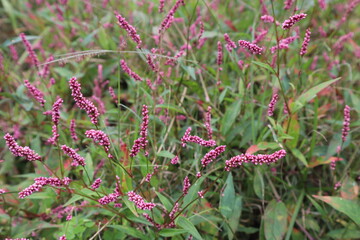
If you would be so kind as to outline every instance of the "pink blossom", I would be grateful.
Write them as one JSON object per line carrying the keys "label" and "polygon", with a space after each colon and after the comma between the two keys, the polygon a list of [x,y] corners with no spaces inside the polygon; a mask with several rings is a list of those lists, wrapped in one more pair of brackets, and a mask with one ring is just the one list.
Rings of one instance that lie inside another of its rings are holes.
{"label": "pink blossom", "polygon": [[159,11],[158,9],[159,13],[162,13],[164,10],[165,0],[160,0],[159,3]]}
{"label": "pink blossom", "polygon": [[137,155],[141,148],[145,150],[148,142],[147,138],[149,119],[149,114],[148,107],[145,105],[143,105],[142,111],[142,115],[143,117],[141,126],[140,137],[134,141],[134,144],[131,150],[130,156],[133,157]]}
{"label": "pink blossom", "polygon": [[38,73],[39,76],[43,78],[47,78],[49,76],[50,72],[50,63],[48,63],[54,60],[54,58],[55,57],[51,56],[50,57],[46,59],[45,64],[45,65]]}
{"label": "pink blossom", "polygon": [[71,137],[74,141],[78,141],[78,136],[77,136],[75,128],[76,128],[76,123],[75,119],[72,119],[70,125],[70,131]]}
{"label": "pink blossom", "polygon": [[210,139],[212,139],[213,129],[212,131],[211,124],[211,108],[212,110],[211,106],[208,106],[208,108],[205,117],[205,124],[204,124],[207,130],[209,140]]}
{"label": "pink blossom", "polygon": [[132,78],[137,81],[142,81],[142,78],[130,69],[124,60],[120,60],[120,64],[123,70]]}
{"label": "pink blossom", "polygon": [[33,65],[37,67],[39,65],[39,61],[30,43],[26,38],[26,37],[24,33],[20,33],[20,37],[22,40],[25,46],[32,61]]}
{"label": "pink blossom", "polygon": [[225,42],[226,40],[226,49],[230,52],[232,52],[232,48],[233,49],[237,47],[234,41],[232,41],[227,33],[225,33],[224,36]]}
{"label": "pink blossom", "polygon": [[300,55],[303,56],[306,54],[308,45],[310,41],[310,37],[311,33],[310,29],[308,28],[306,31],[304,39],[302,45],[300,52]]}
{"label": "pink blossom", "polygon": [[98,202],[102,205],[106,205],[110,203],[110,202],[114,202],[117,201],[117,200],[119,196],[117,193],[112,193],[99,199]]}
{"label": "pink blossom", "polygon": [[70,157],[73,161],[71,164],[73,166],[79,166],[77,165],[85,166],[85,159],[78,154],[75,150],[65,145],[62,145],[61,148],[66,155]]}
{"label": "pink blossom", "polygon": [[76,77],[72,77],[69,82],[70,88],[72,90],[72,94],[71,95],[73,96],[77,106],[81,109],[85,110],[90,118],[92,123],[96,125],[97,123],[98,125],[98,118],[100,114],[98,110],[93,103],[89,100],[85,98],[81,92],[81,84],[78,82]]}
{"label": "pink blossom", "polygon": [[171,9],[167,15],[163,20],[159,28],[159,34],[160,34],[170,27],[172,23],[174,20],[174,15],[176,11],[177,11],[180,6],[181,5],[185,5],[185,4],[184,0],[177,0],[175,4]]}
{"label": "pink blossom", "polygon": [[106,152],[109,153],[110,147],[110,141],[108,137],[103,131],[99,130],[88,130],[85,132],[85,136],[92,139],[99,144],[99,145],[104,146]]}
{"label": "pink blossom", "polygon": [[4,136],[6,143],[13,155],[20,157],[23,157],[30,161],[32,161],[41,160],[41,156],[34,151],[32,150],[28,147],[27,146],[23,147],[19,146],[16,142],[14,138],[8,133]]}
{"label": "pink blossom", "polygon": [[188,192],[190,188],[191,184],[190,185],[190,181],[187,175],[184,179],[183,186],[183,193],[185,196]]}
{"label": "pink blossom", "polygon": [[23,191],[19,192],[19,198],[23,198],[41,190],[43,186],[48,185],[55,187],[60,187],[69,184],[71,180],[68,178],[64,178],[63,180],[56,178],[51,178],[53,177],[48,178],[44,177],[39,177],[34,179],[35,183],[24,189]]}
{"label": "pink blossom", "polygon": [[114,206],[116,208],[122,208],[123,205],[120,203],[115,203]]}
{"label": "pink blossom", "polygon": [[284,9],[286,10],[290,9],[292,5],[294,0],[285,0],[284,3]]}
{"label": "pink blossom", "polygon": [[256,165],[268,164],[273,163],[286,156],[286,152],[284,149],[282,149],[269,155],[260,154],[256,155],[247,154],[243,154],[233,157],[225,162],[226,163],[225,170],[229,172],[231,168],[234,168],[240,166],[244,163],[248,163],[250,162]]}
{"label": "pink blossom", "polygon": [[200,198],[204,198],[204,194],[205,194],[204,190],[200,190],[202,191],[198,191],[198,195]]}
{"label": "pink blossom", "polygon": [[336,54],[340,53],[342,51],[344,43],[348,40],[352,38],[354,35],[354,33],[353,32],[349,32],[349,33],[340,37],[333,46],[335,53]]}
{"label": "pink blossom", "polygon": [[346,140],[346,138],[350,130],[350,113],[351,109],[347,104],[344,109],[344,119],[342,131],[342,141],[345,142]]}
{"label": "pink blossom", "polygon": [[319,7],[324,10],[325,8],[326,10],[326,4],[325,0],[318,0]]}
{"label": "pink blossom", "polygon": [[214,160],[223,152],[224,152],[226,147],[225,145],[221,145],[210,151],[201,159],[201,163],[203,167],[205,167]]}
{"label": "pink blossom", "polygon": [[255,35],[256,36],[253,42],[252,43],[252,44],[256,44],[264,39],[268,32],[268,30],[264,29],[263,28],[260,32]]}
{"label": "pink blossom", "polygon": [[117,20],[118,18],[118,23],[120,27],[127,31],[127,32],[133,41],[137,44],[137,48],[141,48],[142,41],[141,41],[140,37],[137,33],[135,28],[127,22],[125,18],[120,15],[119,13],[115,13]]}
{"label": "pink blossom", "polygon": [[334,190],[336,190],[342,186],[340,185],[342,185],[340,181],[338,182],[334,185]]}
{"label": "pink blossom", "polygon": [[181,138],[182,146],[185,147],[187,142],[191,142],[196,143],[202,146],[208,147],[212,147],[216,145],[216,143],[215,141],[211,139],[207,141],[197,136],[194,136],[190,135],[191,129],[191,127],[189,127],[186,131],[183,137]]}
{"label": "pink blossom", "polygon": [[44,94],[41,91],[31,84],[30,83],[28,80],[24,80],[24,84],[27,88],[29,92],[35,99],[35,100],[39,102],[42,107],[43,107],[46,101],[44,98]]}
{"label": "pink blossom", "polygon": [[60,135],[58,133],[58,125],[53,125],[52,128],[52,137],[49,138],[47,142],[51,144],[56,145],[59,137]]}
{"label": "pink blossom", "polygon": [[17,51],[14,45],[10,45],[9,47],[12,58],[14,62],[17,62],[19,58],[18,55]]}
{"label": "pink blossom", "polygon": [[264,15],[260,17],[260,18],[263,22],[270,23],[274,22],[274,18],[272,16],[268,15]]}
{"label": "pink blossom", "polygon": [[171,159],[171,164],[175,164],[173,165],[178,164],[179,160],[179,158],[180,157],[176,156],[175,157]]}
{"label": "pink blossom", "polygon": [[220,66],[222,65],[223,60],[223,56],[222,45],[220,41],[218,41],[217,46],[218,53],[217,58],[217,65]]}
{"label": "pink blossom", "polygon": [[92,189],[96,189],[99,188],[99,187],[102,182],[103,181],[99,178],[97,178],[93,183],[91,186]]}
{"label": "pink blossom", "polygon": [[201,172],[197,172],[196,175],[197,178],[200,178],[202,176]]}
{"label": "pink blossom", "polygon": [[261,55],[263,50],[263,48],[258,46],[259,45],[254,44],[244,40],[239,40],[238,43],[240,47],[247,49],[253,54],[257,54]]}
{"label": "pink blossom", "polygon": [[0,194],[3,194],[7,192],[5,189],[0,189]]}
{"label": "pink blossom", "polygon": [[129,202],[130,201],[134,202],[135,206],[140,209],[143,210],[150,210],[152,209],[157,205],[153,203],[148,203],[144,201],[144,200],[141,196],[137,194],[133,191],[129,191],[127,194],[129,198]]}
{"label": "pink blossom", "polygon": [[297,14],[292,16],[288,19],[283,22],[282,27],[284,29],[289,29],[296,23],[305,18],[306,18],[307,14],[303,13],[299,13],[301,14]]}
{"label": "pink blossom", "polygon": [[278,94],[276,92],[272,97],[272,98],[268,106],[268,116],[273,116],[274,109],[275,105],[279,98]]}
{"label": "pink blossom", "polygon": [[71,215],[67,215],[66,220],[66,221],[70,221],[72,219],[72,215],[70,214]]}

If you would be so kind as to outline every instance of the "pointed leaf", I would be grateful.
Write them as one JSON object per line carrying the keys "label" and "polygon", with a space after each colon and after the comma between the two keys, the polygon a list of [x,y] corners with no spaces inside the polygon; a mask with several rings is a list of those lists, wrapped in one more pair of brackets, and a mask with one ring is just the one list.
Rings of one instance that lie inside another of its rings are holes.
{"label": "pointed leaf", "polygon": [[265,238],[268,240],[281,240],[286,232],[287,226],[287,210],[285,204],[282,202],[277,202],[274,200],[269,203],[269,204],[266,208],[264,216],[264,230]]}
{"label": "pointed leaf", "polygon": [[179,216],[176,220],[176,224],[182,228],[188,231],[188,233],[192,235],[195,239],[202,239],[201,235],[199,233],[193,224],[186,218],[182,216]]}

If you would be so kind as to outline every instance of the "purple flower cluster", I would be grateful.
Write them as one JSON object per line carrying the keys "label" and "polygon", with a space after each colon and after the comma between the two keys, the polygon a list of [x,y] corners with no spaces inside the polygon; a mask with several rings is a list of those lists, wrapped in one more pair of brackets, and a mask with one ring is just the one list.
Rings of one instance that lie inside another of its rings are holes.
{"label": "purple flower cluster", "polygon": [[99,178],[97,178],[93,183],[91,186],[92,189],[96,189],[99,188],[99,187],[102,182],[103,181]]}
{"label": "purple flower cluster", "polygon": [[14,45],[10,45],[9,47],[13,61],[16,62],[17,62],[19,58],[18,55],[17,51]]}
{"label": "purple flower cluster", "polygon": [[284,9],[286,10],[290,9],[292,5],[294,0],[285,0],[284,3]]}
{"label": "purple flower cluster", "polygon": [[79,166],[77,165],[85,166],[85,159],[78,154],[75,150],[65,145],[62,145],[61,148],[66,155],[70,157],[73,161],[71,164],[73,166]]}
{"label": "purple flower cluster", "polygon": [[162,13],[164,10],[165,0],[160,0],[159,3],[159,8],[158,9],[159,13]]}
{"label": "purple flower cluster", "polygon": [[182,146],[185,147],[187,142],[193,142],[198,144],[202,146],[208,147],[212,147],[216,145],[216,144],[215,140],[209,139],[211,140],[205,140],[201,138],[198,136],[194,136],[190,135],[191,130],[192,130],[190,126],[185,132],[184,136],[181,138]]}
{"label": "purple flower cluster", "polygon": [[160,27],[159,28],[159,34],[160,34],[170,27],[171,25],[174,20],[174,15],[177,10],[180,6],[181,5],[185,5],[185,4],[184,0],[177,0],[175,4],[171,9],[167,15],[161,23]]}
{"label": "purple flower cluster", "polygon": [[134,202],[135,206],[140,209],[143,210],[150,210],[156,206],[156,204],[152,203],[148,203],[144,201],[144,200],[141,196],[137,194],[133,191],[129,191],[127,194],[129,198],[129,202],[130,201]]}
{"label": "purple flower cluster", "polygon": [[44,106],[45,102],[46,102],[44,98],[44,94],[38,89],[35,86],[31,85],[29,81],[28,80],[24,80],[24,84],[27,88],[32,96],[36,99],[35,100],[39,102],[41,106]]}
{"label": "purple flower cluster", "polygon": [[231,40],[231,39],[227,33],[225,33],[224,36],[224,38],[226,42],[226,49],[230,52],[232,52],[232,48],[233,49],[237,47],[235,42]]}
{"label": "purple flower cluster", "polygon": [[60,236],[58,240],[67,240],[66,235],[61,235],[63,236]]}
{"label": "purple flower cluster", "polygon": [[243,40],[239,40],[238,43],[240,47],[247,49],[253,54],[257,54],[261,55],[263,50],[263,48],[253,43],[251,43],[247,41]]}
{"label": "purple flower cluster", "polygon": [[33,150],[26,146],[24,147],[19,146],[16,142],[14,138],[8,132],[4,137],[6,143],[13,155],[20,157],[23,157],[30,161],[32,161],[41,160],[41,156],[38,154]]}
{"label": "purple flower cluster", "polygon": [[191,184],[190,185],[190,181],[187,175],[184,179],[183,186],[183,193],[185,196],[188,192],[190,188]]}
{"label": "purple flower cluster", "polygon": [[117,20],[118,18],[118,23],[120,27],[127,31],[127,32],[132,39],[137,45],[137,48],[141,48],[142,41],[141,41],[140,37],[137,33],[135,28],[127,22],[125,18],[120,15],[119,13],[115,13]]}
{"label": "purple flower cluster", "polygon": [[46,59],[46,63],[49,63],[47,64],[38,72],[38,75],[43,78],[47,78],[49,76],[50,72],[50,66],[49,62],[50,62],[54,60],[54,57],[52,56],[49,57]]}
{"label": "purple flower cluster", "polygon": [[175,157],[171,159],[171,164],[175,164],[173,165],[178,164],[179,160],[179,158],[180,157],[176,156]]}
{"label": "purple flower cluster", "polygon": [[63,101],[59,96],[58,98],[53,105],[51,113],[52,117],[52,121],[54,125],[52,127],[52,132],[53,134],[51,138],[49,140],[48,138],[48,142],[54,145],[56,144],[59,137],[58,131],[58,127],[60,116],[60,109],[63,102]]}
{"label": "purple flower cluster", "polygon": [[125,60],[120,60],[120,64],[123,70],[131,77],[135,80],[138,81],[142,81],[142,78],[137,74],[130,69],[126,63]]}
{"label": "purple flower cluster", "polygon": [[274,153],[269,155],[260,154],[256,155],[247,154],[243,154],[233,157],[229,160],[227,160],[225,164],[226,164],[225,169],[226,171],[230,171],[231,168],[234,168],[240,166],[244,163],[248,163],[250,162],[256,165],[268,164],[273,163],[286,156],[286,151],[283,149],[279,150]]}
{"label": "purple flower cluster", "polygon": [[282,27],[284,29],[290,29],[294,24],[303,19],[306,18],[307,14],[303,13],[299,13],[301,14],[297,14],[292,16],[288,19],[283,22]]}
{"label": "purple flower cluster", "polygon": [[274,46],[270,48],[271,53],[276,53],[274,52],[278,49],[287,49],[289,48],[289,44],[295,41],[298,37],[299,36],[293,36],[291,37],[290,37],[283,39],[280,40],[278,45]]}
{"label": "purple flower cluster", "polygon": [[350,39],[354,36],[354,33],[353,32],[349,32],[349,33],[340,37],[333,46],[335,53],[336,54],[337,54],[342,51],[345,40],[346,41]]}
{"label": "purple flower cluster", "polygon": [[300,55],[303,56],[306,54],[308,45],[310,41],[310,37],[311,33],[310,29],[308,28],[306,31],[304,39],[302,45],[300,52]]}
{"label": "purple flower cluster", "polygon": [[140,135],[140,137],[134,141],[134,144],[131,150],[130,156],[133,157],[137,155],[140,150],[141,149],[145,150],[146,147],[148,142],[147,137],[149,121],[149,114],[148,107],[145,105],[143,105],[142,112],[142,117],[143,115],[142,121]]}
{"label": "purple flower cluster", "polygon": [[210,139],[212,139],[213,129],[212,131],[211,124],[211,108],[212,110],[211,106],[208,106],[208,108],[205,117],[205,126],[207,130],[209,140]]}
{"label": "purple flower cluster", "polygon": [[279,98],[278,94],[276,92],[272,97],[272,98],[268,106],[268,116],[273,116],[275,104],[276,104]]}
{"label": "purple flower cluster", "polygon": [[217,46],[218,53],[217,58],[217,65],[220,66],[222,65],[223,59],[223,52],[222,45],[220,41],[218,41]]}
{"label": "purple flower cluster", "polygon": [[75,141],[79,140],[78,139],[78,137],[75,130],[76,126],[76,123],[75,119],[72,119],[70,123],[70,130],[71,138]]}
{"label": "purple flower cluster", "polygon": [[224,152],[226,147],[225,145],[221,145],[210,151],[201,159],[201,163],[203,167],[205,167],[214,160],[223,152]]}
{"label": "purple flower cluster", "polygon": [[350,130],[350,113],[351,109],[347,104],[344,109],[344,118],[342,132],[342,141],[345,142],[346,140],[346,138]]}
{"label": "purple flower cluster", "polygon": [[200,190],[202,191],[198,191],[198,195],[200,198],[204,198],[204,194],[205,194],[204,190]]}
{"label": "purple flower cluster", "polygon": [[71,95],[73,96],[76,103],[79,108],[85,110],[90,118],[92,123],[96,125],[98,122],[98,117],[100,114],[98,110],[93,103],[89,100],[85,98],[81,92],[81,84],[78,82],[76,77],[72,77],[69,82],[70,88],[72,90],[72,94]]}
{"label": "purple flower cluster", "polygon": [[118,199],[119,195],[116,193],[112,193],[99,199],[98,202],[102,205],[106,205],[110,203],[110,202],[114,202]]}
{"label": "purple flower cluster", "polygon": [[3,189],[0,189],[0,194],[6,193],[7,191]]}
{"label": "purple flower cluster", "polygon": [[274,17],[273,17],[270,15],[264,15],[260,17],[261,20],[266,23],[270,23],[274,22]]}
{"label": "purple flower cluster", "polygon": [[37,67],[39,65],[39,61],[30,43],[26,38],[25,34],[24,33],[20,33],[20,38],[21,38],[30,57],[32,61],[33,65]]}
{"label": "purple flower cluster", "polygon": [[39,177],[34,179],[35,183],[26,188],[22,191],[18,193],[19,198],[23,198],[41,190],[43,186],[48,185],[55,187],[68,186],[71,180],[68,178],[67,177],[63,179],[54,178],[50,177],[50,178],[43,177]]}
{"label": "purple flower cluster", "polygon": [[[106,152],[109,153],[110,147],[110,141],[108,137],[103,131],[99,130],[88,130],[85,132],[85,136],[92,139],[99,144],[99,145],[104,146]],[[113,157],[109,154],[109,157]]]}

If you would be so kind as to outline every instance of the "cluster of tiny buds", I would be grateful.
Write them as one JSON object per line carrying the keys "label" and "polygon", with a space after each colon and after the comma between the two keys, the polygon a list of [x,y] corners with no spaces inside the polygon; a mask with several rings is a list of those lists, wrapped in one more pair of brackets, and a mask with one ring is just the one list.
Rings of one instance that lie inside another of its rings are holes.
{"label": "cluster of tiny buds", "polygon": [[305,18],[306,18],[307,14],[303,13],[299,13],[301,14],[297,14],[292,16],[288,19],[283,22],[282,27],[284,29],[289,29],[296,23]]}
{"label": "cluster of tiny buds", "polygon": [[117,201],[117,200],[119,196],[117,193],[112,193],[110,194],[105,196],[99,199],[98,202],[102,205],[106,205],[110,203],[110,202],[114,202]]}
{"label": "cluster of tiny buds", "polygon": [[337,182],[334,186],[334,190],[336,190],[341,187],[342,183],[341,185],[341,182]]}
{"label": "cluster of tiny buds", "polygon": [[67,240],[66,235],[61,235],[63,236],[60,236],[58,240]]}
{"label": "cluster of tiny buds", "polygon": [[70,157],[73,161],[71,164],[73,166],[79,166],[77,165],[85,166],[85,159],[78,154],[75,150],[65,145],[62,145],[61,148],[66,155]]}
{"label": "cluster of tiny buds", "polygon": [[119,13],[115,13],[117,20],[118,18],[118,23],[120,27],[127,31],[127,32],[133,41],[137,44],[137,48],[140,48],[142,43],[142,42],[139,35],[137,33],[135,28],[127,22],[125,18],[120,15]]}
{"label": "cluster of tiny buds", "polygon": [[35,99],[35,100],[39,102],[42,107],[43,107],[46,101],[44,98],[44,94],[38,89],[35,86],[31,85],[29,81],[28,80],[24,80],[24,84],[29,91],[29,92]]}
{"label": "cluster of tiny buds", "polygon": [[300,51],[300,55],[303,56],[306,54],[309,42],[310,42],[310,38],[311,32],[309,28],[306,31],[302,46]]}
{"label": "cluster of tiny buds", "polygon": [[344,118],[342,132],[342,141],[345,142],[346,140],[346,138],[350,130],[350,113],[351,109],[347,104],[344,109]]}
{"label": "cluster of tiny buds", "polygon": [[200,178],[202,176],[201,172],[197,172],[196,175],[197,178]]}
{"label": "cluster of tiny buds", "polygon": [[231,39],[227,33],[225,33],[224,36],[224,38],[226,42],[226,49],[230,52],[232,52],[232,48],[233,49],[237,47],[235,42],[231,40]]}
{"label": "cluster of tiny buds", "polygon": [[99,188],[101,183],[102,183],[102,180],[99,178],[97,178],[93,183],[91,186],[91,188],[95,190],[95,189]]}
{"label": "cluster of tiny buds", "polygon": [[279,98],[278,94],[276,92],[272,97],[272,98],[268,106],[268,116],[273,116],[275,104],[276,104]]}
{"label": "cluster of tiny buds", "polygon": [[[134,143],[130,153],[130,156],[133,157],[137,155],[141,148],[145,150],[148,142],[147,138],[149,121],[149,114],[148,107],[145,105],[143,105],[142,112],[142,117],[143,115],[142,122],[140,132],[140,137],[134,141]],[[145,155],[147,156],[148,154],[146,151]]]}
{"label": "cluster of tiny buds", "polygon": [[144,200],[141,196],[137,194],[133,191],[129,191],[127,194],[129,198],[129,202],[130,201],[134,202],[135,206],[140,209],[143,210],[150,210],[152,209],[157,205],[153,203],[148,203],[144,201]]}
{"label": "cluster of tiny buds", "polygon": [[204,194],[205,194],[204,190],[200,190],[202,191],[198,191],[198,195],[200,198],[204,198]]}
{"label": "cluster of tiny buds", "polygon": [[194,136],[190,135],[191,130],[192,130],[190,126],[185,132],[184,136],[181,138],[182,146],[185,147],[187,142],[193,142],[198,144],[202,146],[208,147],[212,147],[216,145],[216,144],[215,140],[209,139],[211,140],[205,140],[197,136]]}
{"label": "cluster of tiny buds", "polygon": [[170,27],[171,25],[174,20],[174,15],[177,10],[180,6],[181,5],[185,5],[185,4],[184,0],[177,0],[175,4],[171,9],[167,15],[161,23],[160,27],[159,28],[159,34],[160,34]]}
{"label": "cluster of tiny buds", "polygon": [[103,131],[99,130],[95,130],[91,129],[93,130],[88,130],[85,132],[85,136],[92,139],[99,144],[99,145],[104,146],[105,150],[109,155],[107,155],[111,158],[112,158],[111,154],[109,154],[110,148],[110,141],[108,137]]}
{"label": "cluster of tiny buds", "polygon": [[170,164],[176,165],[174,164],[178,164],[179,160],[179,157],[178,156],[174,156],[176,157],[172,158],[170,162],[172,163]]}
{"label": "cluster of tiny buds", "polygon": [[78,139],[78,137],[75,130],[76,126],[76,122],[75,119],[72,119],[70,125],[70,130],[71,138],[75,141],[79,140]]}
{"label": "cluster of tiny buds", "polygon": [[100,114],[98,110],[93,103],[84,97],[83,96],[81,92],[81,86],[76,77],[72,77],[69,82],[70,89],[72,90],[72,94],[71,95],[73,96],[76,103],[79,108],[85,110],[90,118],[92,123],[96,125],[98,122],[98,118]]}
{"label": "cluster of tiny buds", "polygon": [[213,132],[211,126],[211,108],[212,110],[211,106],[208,106],[207,112],[205,116],[205,126],[207,130],[209,140],[210,139],[212,139],[212,136]]}
{"label": "cluster of tiny buds", "polygon": [[132,78],[137,81],[142,81],[143,79],[137,74],[130,69],[125,61],[126,60],[121,59],[120,61],[120,65],[123,70]]}
{"label": "cluster of tiny buds", "polygon": [[247,49],[253,54],[257,54],[261,55],[263,51],[263,48],[253,43],[251,43],[247,41],[243,40],[239,40],[238,43],[240,47]]}
{"label": "cluster of tiny buds", "polygon": [[285,0],[284,3],[284,9],[286,10],[290,9],[292,5],[294,0]]}
{"label": "cluster of tiny buds", "polygon": [[210,151],[201,159],[201,163],[203,167],[205,167],[214,160],[223,152],[224,152],[226,147],[225,145],[221,145]]}
{"label": "cluster of tiny buds", "polygon": [[184,179],[183,186],[183,193],[185,196],[188,192],[190,188],[191,184],[190,185],[190,181],[187,175]]}
{"label": "cluster of tiny buds", "polygon": [[269,15],[264,15],[259,18],[264,22],[269,23],[275,22],[274,21],[274,17],[273,17]]}
{"label": "cluster of tiny buds", "polygon": [[274,52],[278,49],[287,49],[289,48],[289,44],[295,41],[298,37],[299,36],[293,36],[283,39],[280,40],[278,45],[276,45],[270,48],[271,53],[276,53]]}
{"label": "cluster of tiny buds", "polygon": [[274,153],[269,155],[260,154],[256,155],[247,154],[243,154],[233,157],[225,162],[226,165],[225,168],[226,171],[230,171],[231,168],[234,168],[240,166],[244,163],[246,163],[250,162],[256,165],[268,164],[273,163],[286,156],[286,151],[283,149],[279,150]]}
{"label": "cluster of tiny buds", "polygon": [[30,43],[26,38],[26,35],[24,33],[20,33],[20,37],[22,40],[27,50],[32,61],[33,65],[37,67],[39,65],[39,61]]}
{"label": "cluster of tiny buds", "polygon": [[41,190],[43,186],[48,185],[56,187],[65,186],[69,185],[71,181],[68,177],[66,177],[63,179],[53,178],[39,177],[34,179],[35,183],[26,188],[22,191],[18,193],[19,198],[23,198]]}
{"label": "cluster of tiny buds", "polygon": [[6,143],[13,155],[20,157],[23,157],[30,161],[32,161],[41,160],[41,156],[38,154],[33,150],[26,146],[24,147],[19,146],[16,142],[14,138],[8,132],[4,137]]}

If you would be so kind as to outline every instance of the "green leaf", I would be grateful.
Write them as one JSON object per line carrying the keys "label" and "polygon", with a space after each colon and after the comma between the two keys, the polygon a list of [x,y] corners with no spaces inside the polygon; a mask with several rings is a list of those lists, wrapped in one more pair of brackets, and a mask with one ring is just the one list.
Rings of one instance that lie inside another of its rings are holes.
{"label": "green leaf", "polygon": [[107,226],[118,230],[128,235],[135,237],[139,239],[148,239],[146,235],[141,233],[140,231],[134,228],[128,227],[129,226],[117,225],[109,225]]}
{"label": "green leaf", "polygon": [[125,204],[129,209],[135,216],[139,217],[139,216],[136,210],[134,203],[126,199],[123,199],[123,201]]}
{"label": "green leaf", "polygon": [[175,105],[171,104],[159,104],[154,107],[156,108],[163,108],[168,110],[172,110],[176,112],[183,113],[184,113],[182,109],[179,107]]}
{"label": "green leaf", "polygon": [[265,188],[264,181],[262,174],[258,168],[255,169],[255,174],[253,182],[253,186],[255,193],[260,199],[264,199]]}
{"label": "green leaf", "polygon": [[339,78],[334,79],[320,84],[312,88],[299,96],[297,100],[292,104],[290,105],[292,106],[291,109],[292,112],[295,112],[302,108],[304,105],[315,97],[317,93],[324,89],[333,83],[337,81],[342,78],[339,77]]}
{"label": "green leaf", "polygon": [[341,239],[339,240],[348,239],[358,239],[360,235],[360,230],[351,229],[343,228],[344,229],[339,229],[333,230],[328,233],[327,232],[327,236],[332,238],[335,239]]}
{"label": "green leaf", "polygon": [[292,154],[298,159],[307,167],[308,167],[308,164],[304,155],[297,149],[293,148],[294,149],[291,149]]}
{"label": "green leaf", "polygon": [[272,200],[266,208],[264,215],[264,228],[265,238],[269,240],[281,240],[283,237],[286,231],[287,225],[287,210],[285,204],[282,202],[278,202],[274,200]]}
{"label": "green leaf", "polygon": [[165,206],[166,210],[170,211],[173,207],[173,205],[170,200],[160,193],[159,192],[155,192],[159,198],[162,204]]}
{"label": "green leaf", "polygon": [[233,181],[232,173],[230,172],[228,176],[225,184],[225,188],[223,193],[220,198],[220,204],[219,208],[222,215],[228,219],[229,218],[230,218],[233,212],[233,208],[235,203],[235,191]]}
{"label": "green leaf", "polygon": [[168,151],[162,151],[158,153],[157,156],[161,157],[170,158],[174,158],[175,156],[175,155]]}
{"label": "green leaf", "polygon": [[253,61],[251,62],[257,65],[270,71],[270,72],[275,74],[275,72],[273,68],[269,65],[261,62],[255,61]]}
{"label": "green leaf", "polygon": [[[233,239],[233,233],[235,233],[238,229],[239,222],[241,214],[242,208],[242,197],[239,195],[237,195],[235,201],[232,211],[232,214],[229,220],[229,227],[226,225],[227,232],[229,239]],[[227,229],[230,227],[232,229]]]}
{"label": "green leaf", "polygon": [[234,101],[229,107],[227,107],[224,117],[222,119],[221,127],[222,125],[221,133],[225,136],[228,132],[229,130],[233,128],[233,125],[240,112],[241,108],[241,99]]}
{"label": "green leaf", "polygon": [[175,220],[177,225],[184,229],[188,231],[188,233],[192,235],[195,239],[202,239],[201,235],[199,233],[193,224],[186,218],[182,216],[180,216]]}
{"label": "green leaf", "polygon": [[188,231],[184,229],[163,229],[159,232],[160,236],[166,237],[170,237],[182,234],[189,232]]}
{"label": "green leaf", "polygon": [[360,225],[360,205],[359,201],[355,200],[348,200],[340,197],[322,196],[313,195],[313,197],[314,197],[322,201],[323,201],[331,206],[335,209],[343,213],[353,220],[356,224]]}

